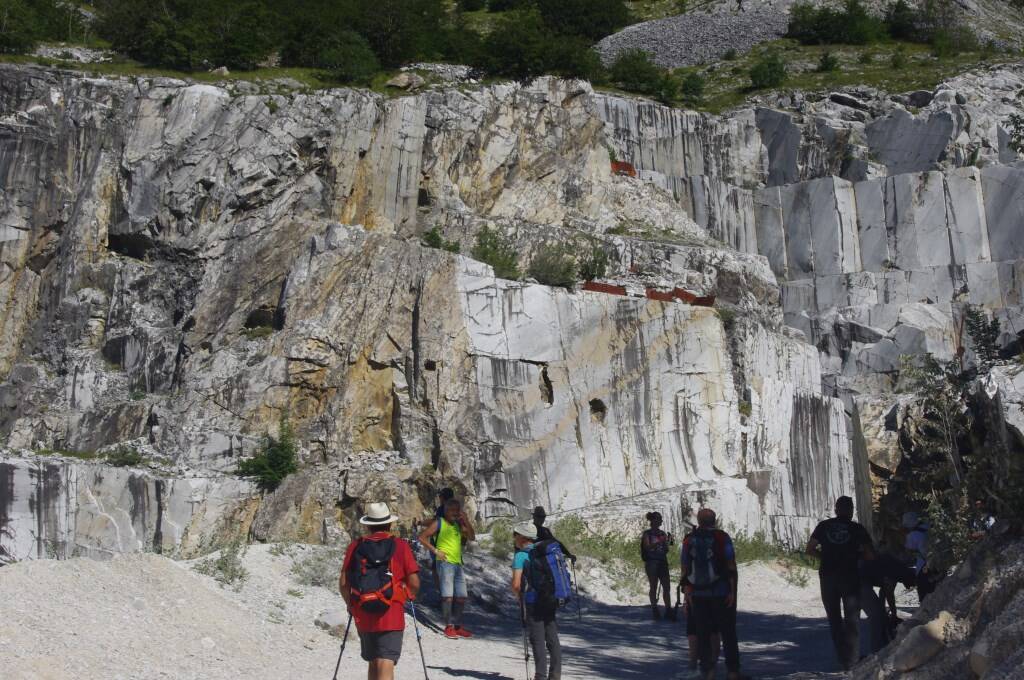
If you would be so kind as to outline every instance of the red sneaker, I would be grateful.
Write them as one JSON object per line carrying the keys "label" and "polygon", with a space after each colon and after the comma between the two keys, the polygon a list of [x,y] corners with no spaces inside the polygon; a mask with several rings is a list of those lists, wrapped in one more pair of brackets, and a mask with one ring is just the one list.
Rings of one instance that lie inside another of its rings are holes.
{"label": "red sneaker", "polygon": [[444,630],[444,634],[446,638],[453,639],[459,639],[460,636],[458,630],[452,625],[448,625]]}
{"label": "red sneaker", "polygon": [[472,638],[473,634],[464,627],[460,627],[456,628],[456,633],[460,636],[466,638]]}

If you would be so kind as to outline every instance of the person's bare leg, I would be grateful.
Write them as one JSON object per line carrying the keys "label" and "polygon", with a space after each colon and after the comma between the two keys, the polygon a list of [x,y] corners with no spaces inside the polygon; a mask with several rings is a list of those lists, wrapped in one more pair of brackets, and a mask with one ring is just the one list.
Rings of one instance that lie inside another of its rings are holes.
{"label": "person's bare leg", "polygon": [[395,665],[393,661],[386,659],[376,659],[370,662],[370,671],[369,680],[394,680],[394,671]]}
{"label": "person's bare leg", "polygon": [[[688,650],[690,665],[691,667],[695,667],[699,659],[698,639],[696,635],[687,635],[688,645]],[[717,658],[717,650],[716,652],[716,660]],[[713,645],[714,643],[714,638],[713,639]]]}

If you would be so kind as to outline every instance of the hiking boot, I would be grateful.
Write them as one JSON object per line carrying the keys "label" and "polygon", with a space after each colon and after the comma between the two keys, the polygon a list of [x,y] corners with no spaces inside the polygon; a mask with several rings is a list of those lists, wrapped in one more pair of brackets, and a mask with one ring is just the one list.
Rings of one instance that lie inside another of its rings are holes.
{"label": "hiking boot", "polygon": [[458,636],[465,638],[472,638],[473,634],[464,627],[458,626],[455,630]]}
{"label": "hiking boot", "polygon": [[445,627],[444,632],[445,637],[452,639],[459,639],[460,637],[457,629],[453,625],[449,625]]}
{"label": "hiking boot", "polygon": [[655,621],[661,620],[662,616],[660,610],[658,606],[652,606],[652,616]]}

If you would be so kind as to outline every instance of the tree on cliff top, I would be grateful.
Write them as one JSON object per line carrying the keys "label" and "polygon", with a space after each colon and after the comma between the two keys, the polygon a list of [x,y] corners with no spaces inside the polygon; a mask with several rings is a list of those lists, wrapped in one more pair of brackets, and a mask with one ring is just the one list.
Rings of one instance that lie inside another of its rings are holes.
{"label": "tree on cliff top", "polygon": [[296,452],[297,448],[293,429],[287,415],[282,415],[279,421],[278,434],[276,438],[267,433],[262,450],[253,458],[240,461],[237,470],[238,475],[254,478],[260,488],[265,491],[274,491],[288,475],[297,472]]}

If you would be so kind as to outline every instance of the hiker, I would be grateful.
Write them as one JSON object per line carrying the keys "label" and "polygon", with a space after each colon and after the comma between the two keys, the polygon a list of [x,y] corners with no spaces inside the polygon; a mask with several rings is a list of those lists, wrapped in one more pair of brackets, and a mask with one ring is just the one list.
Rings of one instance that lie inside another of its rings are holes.
{"label": "hiker", "polygon": [[434,518],[439,519],[444,516],[446,503],[450,500],[454,499],[454,491],[449,487],[444,487],[438,493],[438,505],[435,511]]}
{"label": "hiker", "polygon": [[649,597],[652,609],[653,620],[660,620],[662,616],[659,609],[658,600],[658,587],[662,589],[667,619],[676,621],[676,613],[671,604],[671,584],[668,557],[669,548],[674,542],[671,534],[662,531],[661,527],[663,522],[661,514],[655,511],[647,513],[646,518],[651,527],[643,532],[640,543],[641,555],[649,582]]}
{"label": "hiker", "polygon": [[[535,565],[535,559],[544,559],[533,550],[539,545],[537,526],[533,523],[523,521],[514,527],[513,534],[516,551],[513,559],[511,588],[520,603],[520,612],[524,628],[527,632],[535,663],[535,680],[561,680],[561,650],[556,617],[558,602],[552,597],[553,593],[544,594],[538,587],[536,571],[542,567]],[[558,543],[552,539],[546,539],[550,542]]]}
{"label": "hiker", "polygon": [[355,622],[360,641],[362,659],[368,662],[368,680],[393,680],[395,667],[401,654],[405,623],[404,601],[415,599],[420,586],[419,569],[408,542],[391,534],[391,527],[399,519],[392,514],[386,503],[370,503],[360,522],[366,529],[367,535],[354,541],[348,546],[339,578],[339,592]]}
{"label": "hiker", "polygon": [[472,637],[472,633],[461,624],[468,594],[463,563],[463,544],[475,540],[475,531],[462,509],[461,503],[454,498],[446,501],[444,515],[432,521],[419,536],[420,542],[436,557],[438,581],[441,597],[445,636],[450,639],[467,638]]}
{"label": "hiker", "polygon": [[[878,652],[887,644],[894,639],[899,620],[895,597],[895,585],[902,582],[907,588],[915,586],[916,580],[913,570],[889,553],[878,553],[867,557],[861,561],[859,568],[861,605],[868,619],[870,635],[870,644],[872,653]],[[875,592],[875,587],[879,588],[879,593]],[[888,617],[885,611],[888,606]]]}
{"label": "hiker", "polygon": [[577,558],[562,542],[555,538],[550,529],[544,526],[546,518],[546,512],[544,506],[536,506],[533,511],[533,522],[537,529],[537,541],[550,540],[557,542],[564,556],[575,564]]}
{"label": "hiker", "polygon": [[705,678],[714,678],[717,655],[712,654],[712,637],[717,630],[721,638],[729,680],[742,680],[736,628],[738,574],[733,543],[727,533],[716,528],[717,518],[713,510],[703,507],[697,514],[698,527],[684,538],[681,553],[681,574],[680,583],[684,590],[688,609],[695,622],[700,670]]}
{"label": "hiker", "polygon": [[973,541],[979,541],[985,537],[995,523],[995,518],[987,509],[983,500],[979,499],[974,502],[974,509],[973,516],[970,523],[970,539]]}
{"label": "hiker", "polygon": [[916,511],[905,512],[902,518],[902,525],[906,534],[904,546],[913,561],[913,567],[917,581],[917,591],[919,602],[923,603],[926,597],[934,591],[939,580],[930,570],[927,562],[928,554],[928,533],[930,526],[927,520],[922,520]]}
{"label": "hiker", "polygon": [[818,524],[812,533],[806,548],[807,554],[820,558],[819,569],[820,594],[830,628],[831,635],[839,662],[844,670],[849,670],[859,659],[860,580],[858,570],[858,560],[873,557],[871,538],[866,529],[854,520],[854,503],[852,497],[842,496],[835,501],[835,516]]}
{"label": "hiker", "polygon": [[[688,646],[689,671],[696,671],[699,667],[699,655],[700,645],[697,630],[696,619],[692,611],[691,604],[692,598],[686,597],[683,604],[686,620],[686,631]],[[721,637],[715,625],[713,624],[711,638],[711,667],[714,668],[717,664],[721,649]]]}

